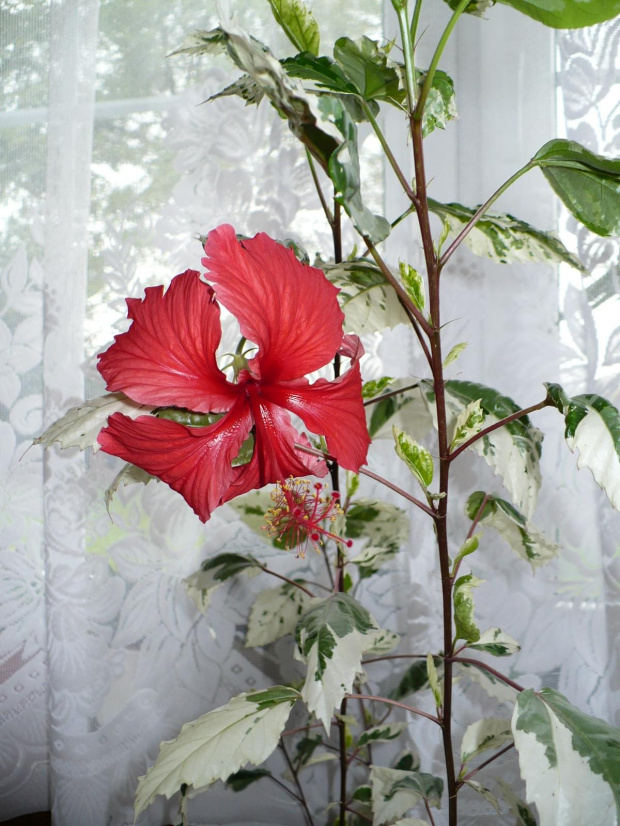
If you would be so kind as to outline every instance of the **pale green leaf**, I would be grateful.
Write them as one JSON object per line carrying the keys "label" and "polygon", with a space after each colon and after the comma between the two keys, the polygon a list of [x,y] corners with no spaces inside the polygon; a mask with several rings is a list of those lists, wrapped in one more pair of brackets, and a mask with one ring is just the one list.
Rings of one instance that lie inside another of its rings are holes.
{"label": "pale green leaf", "polygon": [[579,451],[578,468],[587,467],[592,473],[596,482],[605,492],[613,508],[620,511],[620,411],[606,399],[595,394],[586,394],[568,398],[559,385],[547,385],[549,398],[565,417],[565,437],[568,445],[572,452]]}
{"label": "pale green leaf", "polygon": [[393,824],[393,826],[429,826],[428,821],[422,820],[418,818],[403,818],[405,819],[400,819]]}
{"label": "pale green leaf", "polygon": [[351,692],[355,677],[361,667],[362,654],[372,646],[377,624],[368,612],[355,600],[345,593],[338,593],[312,606],[300,619],[295,630],[296,649],[295,656],[307,665],[307,674],[302,693],[303,699],[329,732],[332,714],[346,693]]}
{"label": "pale green leaf", "polygon": [[537,821],[532,811],[525,801],[524,801],[515,794],[510,784],[500,778],[496,778],[495,783],[501,796],[507,803],[512,814],[517,818],[515,826],[538,826]]}
{"label": "pale green leaf", "polygon": [[588,27],[611,19],[620,14],[620,0],[563,0],[559,2],[555,0],[499,0],[499,1],[536,20],[547,26],[560,29]]}
{"label": "pale green leaf", "polygon": [[482,430],[485,419],[485,415],[481,407],[481,400],[477,399],[471,402],[458,414],[454,427],[454,434],[450,446],[450,451],[464,443],[470,438]]}
{"label": "pale green leaf", "polygon": [[486,799],[495,809],[498,814],[500,814],[500,808],[499,803],[495,795],[486,787],[476,781],[470,780],[465,780],[464,783]]}
{"label": "pale green leaf", "polygon": [[91,446],[96,453],[100,448],[97,438],[101,430],[106,426],[108,417],[115,413],[119,412],[133,419],[151,413],[155,407],[136,403],[120,392],[107,394],[93,399],[87,400],[82,404],[71,409],[63,416],[52,424],[38,437],[33,440],[33,444],[41,444],[48,449],[53,443],[58,442],[62,448],[78,447],[82,450]]}
{"label": "pale green leaf", "polygon": [[158,479],[142,469],[130,463],[126,463],[119,472],[105,492],[104,499],[106,506],[108,510],[116,492],[121,485],[125,486],[140,483],[146,486],[151,480],[160,481]]}
{"label": "pale green leaf", "polygon": [[373,744],[377,742],[388,742],[397,739],[407,727],[407,724],[403,722],[387,724],[379,726],[372,727],[363,732],[360,737],[357,745],[361,747],[369,744]]}
{"label": "pale green leaf", "polygon": [[[458,116],[455,103],[454,84],[451,78],[442,70],[436,70],[432,82],[425,106],[422,121],[422,133],[424,138],[437,128],[445,129],[448,122]],[[421,90],[428,73],[417,71],[417,82]]]}
{"label": "pale green leaf", "polygon": [[242,521],[255,532],[264,542],[269,542],[269,538],[266,533],[265,529],[265,515],[268,509],[273,506],[273,501],[271,497],[271,489],[267,488],[253,491],[238,497],[226,504],[238,513]]}
{"label": "pale green leaf", "polygon": [[434,469],[432,457],[428,450],[418,443],[405,432],[401,430],[395,425],[393,425],[393,432],[395,443],[395,449],[397,454],[407,465],[422,487],[426,489],[431,485],[433,479]]}
{"label": "pale green leaf", "polygon": [[490,628],[481,634],[478,642],[468,644],[469,648],[486,652],[495,656],[508,656],[513,654],[520,650],[520,646],[514,638],[499,628]]}
{"label": "pale green leaf", "polygon": [[203,30],[198,30],[189,35],[180,48],[172,52],[170,56],[180,54],[218,54],[224,52],[226,48],[226,36],[223,30],[219,27],[209,31]]}
{"label": "pale green leaf", "polygon": [[[532,425],[529,417],[523,416],[482,437],[469,448],[482,456],[494,472],[502,476],[505,485],[512,495],[516,507],[530,519],[534,511],[541,482],[540,464],[542,433]],[[459,414],[470,403],[479,399],[485,416],[485,426],[489,426],[506,417],[518,412],[522,409],[511,399],[486,386],[465,381],[449,380],[445,386],[449,431],[453,433],[455,422]],[[425,398],[436,425],[436,414],[433,389],[431,383],[423,382]]]}
{"label": "pale green leaf", "polygon": [[314,755],[305,762],[302,767],[304,769],[318,764],[335,761],[339,759],[339,756],[333,752],[322,752],[322,753]]}
{"label": "pale green leaf", "polygon": [[386,823],[391,823],[399,818],[415,805],[426,798],[431,806],[439,807],[443,789],[443,781],[431,775],[418,772],[403,771],[386,767],[372,765],[370,769],[370,782],[372,789],[373,826],[381,826]]}
{"label": "pale green leaf", "polygon": [[435,703],[438,708],[442,706],[443,702],[443,689],[439,679],[438,671],[435,665],[433,656],[429,652],[426,662],[428,679],[435,702]]}
{"label": "pale green leaf", "polygon": [[390,503],[380,500],[365,498],[359,498],[347,509],[345,536],[351,539],[368,538],[371,546],[383,549],[393,549],[397,552],[409,539],[409,519],[407,513],[402,509]]}
{"label": "pale green leaf", "polygon": [[269,0],[270,5],[275,19],[296,49],[300,52],[306,51],[318,56],[320,46],[320,34],[318,26],[311,10],[300,0]]}
{"label": "pale green leaf", "polygon": [[263,590],[254,601],[249,615],[245,646],[252,647],[267,645],[294,631],[299,618],[311,603],[312,599],[308,594],[291,584],[285,582],[282,586]]}
{"label": "pale green leaf", "polygon": [[417,308],[422,312],[424,311],[426,302],[424,280],[420,273],[412,267],[404,262],[400,260],[399,265],[400,274],[402,283],[405,290]]}
{"label": "pale green leaf", "polygon": [[468,643],[477,641],[480,637],[480,632],[475,623],[473,618],[474,614],[474,603],[472,589],[481,585],[485,581],[474,577],[474,574],[468,574],[458,578],[454,586],[453,600],[454,602],[454,619],[456,630],[456,638],[465,640]]}
{"label": "pale green leaf", "polygon": [[526,782],[527,800],[536,804],[540,817],[541,826],[612,826],[617,823],[620,810],[620,729],[612,727],[600,719],[588,716],[570,704],[563,695],[551,689],[546,688],[537,693],[530,689],[519,693],[512,720],[512,727],[522,775]]}
{"label": "pale green leaf", "polygon": [[[465,243],[474,254],[502,264],[521,263],[543,263],[554,266],[560,263],[565,263],[583,273],[587,273],[586,269],[576,256],[570,252],[555,235],[541,231],[509,214],[497,214],[487,212],[475,225],[464,239]],[[429,209],[440,217],[449,228],[451,235],[457,236],[475,214],[478,208],[466,207],[458,203],[443,204],[429,198]]]}
{"label": "pale green leaf", "polygon": [[469,725],[464,734],[461,746],[461,759],[463,764],[487,750],[495,750],[513,740],[510,720],[506,718],[486,718]]}
{"label": "pale green leaf", "polygon": [[462,559],[474,552],[479,548],[479,540],[482,534],[483,533],[478,533],[465,540],[454,560],[452,569],[454,573],[457,570]]}
{"label": "pale green leaf", "polygon": [[293,705],[300,695],[294,689],[282,686],[276,686],[268,690],[239,695],[225,705],[183,726],[179,735],[175,740],[162,743],[155,764],[139,779],[135,800],[135,818],[160,794],[170,799],[184,784],[195,790],[203,790],[218,779],[224,781],[247,763],[260,764],[275,750]]}
{"label": "pale green leaf", "polygon": [[[485,12],[494,4],[494,0],[470,0],[463,12],[478,17],[484,17]],[[451,9],[455,10],[459,4],[461,0],[445,0],[445,1]]]}
{"label": "pale green leaf", "polygon": [[488,696],[502,703],[514,704],[515,698],[517,693],[515,689],[497,677],[485,670],[469,664],[459,662],[457,671],[475,683],[486,692]]}
{"label": "pale green leaf", "polygon": [[383,394],[390,386],[394,382],[394,378],[385,376],[377,380],[371,380],[364,383],[362,387],[362,398],[365,400],[369,400]]}
{"label": "pale green leaf", "polygon": [[389,653],[394,650],[400,642],[401,638],[399,634],[383,628],[380,628],[370,633],[371,637],[370,643],[370,647],[366,649],[365,653],[369,656],[377,656]]}
{"label": "pale green leaf", "polygon": [[358,567],[360,579],[368,578],[380,570],[383,565],[395,557],[398,553],[400,548],[393,545],[386,548],[370,546],[370,545],[362,550],[358,555],[349,561]]}
{"label": "pale green leaf", "polygon": [[[366,407],[369,435],[373,441],[384,438],[393,439],[392,428],[393,424],[407,430],[416,440],[421,441],[425,438],[432,427],[432,418],[423,393],[420,387],[414,387]],[[400,378],[393,389],[411,386],[411,382]]]}
{"label": "pale green leaf", "polygon": [[338,300],[345,315],[344,327],[345,331],[361,335],[392,329],[401,323],[408,323],[408,318],[400,303],[394,290],[378,267],[365,259],[355,259],[334,265],[324,265],[322,268],[329,281],[339,288]]}
{"label": "pale green leaf", "polygon": [[239,554],[227,552],[218,555],[203,562],[199,570],[185,579],[184,584],[188,595],[202,612],[205,614],[214,591],[227,580],[242,573],[248,576],[255,576],[263,569],[258,560],[251,556],[244,556]]}
{"label": "pale green leaf", "polygon": [[[518,556],[529,562],[534,570],[548,563],[558,554],[559,546],[549,540],[540,532],[525,520],[525,517],[508,502],[496,496],[489,496],[477,525],[484,527],[491,527],[496,530]],[[466,513],[472,520],[476,518],[485,496],[484,492],[477,491],[468,498],[466,505]]]}
{"label": "pale green leaf", "polygon": [[443,362],[443,367],[444,369],[452,363],[457,360],[460,355],[465,349],[468,345],[468,342],[462,342],[453,346],[446,357]]}

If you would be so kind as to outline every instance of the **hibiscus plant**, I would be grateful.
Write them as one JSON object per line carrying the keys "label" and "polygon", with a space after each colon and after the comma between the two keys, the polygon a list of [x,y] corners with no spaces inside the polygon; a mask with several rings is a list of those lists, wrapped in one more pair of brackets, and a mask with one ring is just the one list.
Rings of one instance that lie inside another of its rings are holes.
{"label": "hibiscus plant", "polygon": [[[453,12],[427,69],[415,65],[421,1],[393,0],[401,42],[340,37],[331,56],[321,55],[318,23],[301,0],[269,0],[274,16],[298,53],[281,60],[230,21],[193,35],[179,53],[226,53],[242,74],[219,95],[238,95],[248,104],[272,105],[303,144],[333,242],[333,253],[310,264],[301,243],[280,243],[262,233],[248,239],[227,224],[210,230],[204,241],[204,272],[189,270],[127,302],[130,325],[98,359],[108,393],[68,412],[37,440],[66,447],[94,445],[126,462],[107,495],[122,485],[160,479],[181,495],[204,523],[225,502],[257,533],[255,556],[228,552],[207,559],[187,581],[188,592],[204,612],[216,587],[236,576],[259,573],[277,577],[256,599],[248,619],[246,645],[261,647],[287,637],[290,655],[306,667],[299,681],[242,694],[184,726],[138,783],[135,805],[138,817],[158,795],[179,795],[180,819],[187,824],[187,801],[219,779],[233,791],[273,779],[299,804],[299,824],[435,826],[442,804],[449,826],[457,826],[459,793],[467,785],[498,810],[507,803],[522,826],[611,826],[620,813],[620,731],[580,711],[555,689],[528,689],[488,661],[516,653],[519,643],[498,627],[479,629],[474,611],[475,558],[484,527],[494,528],[533,569],[551,560],[559,549],[531,524],[540,482],[541,434],[529,417],[547,406],[563,417],[566,441],[616,508],[620,510],[620,413],[609,401],[593,393],[571,397],[556,383],[548,383],[539,402],[525,409],[495,389],[462,379],[446,379],[445,367],[458,358],[462,345],[444,353],[439,278],[460,243],[505,264],[518,259],[583,267],[558,239],[514,217],[490,211],[495,200],[519,177],[538,167],[572,215],[596,234],[612,235],[620,228],[620,160],[601,157],[570,140],[550,140],[479,208],[428,198],[423,146],[426,136],[455,116],[453,82],[438,64],[461,14],[483,15],[490,0],[447,0]],[[406,546],[410,518],[433,524],[443,612],[442,636],[435,651],[420,652],[375,621],[359,587]],[[362,383],[360,360],[364,352],[359,335],[393,324],[393,316],[411,327],[428,371],[418,379],[383,377]],[[410,206],[389,220],[372,212],[362,199],[357,123],[370,123]],[[500,0],[549,27],[581,27],[620,15],[620,0]],[[454,680],[473,680],[513,708],[512,716],[489,716],[474,723],[454,742]],[[466,449],[481,456],[502,481],[506,492],[472,491],[464,503],[449,496],[449,474]],[[421,240],[426,271],[386,261],[380,245],[401,221],[411,221]],[[416,178],[409,182],[382,132],[380,109],[390,106],[405,114]],[[367,465],[370,440],[388,433],[411,479],[405,490]],[[411,723],[434,727],[445,757],[442,775],[425,772],[405,730]],[[317,811],[308,800],[302,769],[329,759],[338,792]],[[526,792],[485,785],[485,767],[515,747]],[[285,576],[260,559],[267,541],[313,565],[313,576]],[[237,318],[241,338],[234,354],[220,354],[220,306]],[[361,474],[399,494],[401,507],[358,495]],[[373,689],[373,663],[389,661],[400,674],[389,697]],[[262,765],[278,748],[288,769],[280,778]],[[343,250],[343,222],[349,221],[359,236],[357,248]],[[464,508],[470,521],[467,535],[457,537],[453,517]],[[382,766],[377,744],[402,742]],[[433,424],[437,436],[419,437],[424,418]]]}

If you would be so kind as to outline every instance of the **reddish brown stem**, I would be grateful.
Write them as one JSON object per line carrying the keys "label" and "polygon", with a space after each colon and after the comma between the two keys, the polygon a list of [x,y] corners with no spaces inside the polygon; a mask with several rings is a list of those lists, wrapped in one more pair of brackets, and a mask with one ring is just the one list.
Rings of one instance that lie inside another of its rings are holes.
{"label": "reddish brown stem", "polygon": [[481,770],[514,747],[515,743],[511,743],[500,750],[492,756],[471,771],[466,775],[458,782],[460,786]]}
{"label": "reddish brown stem", "polygon": [[379,702],[401,708],[412,713],[422,716],[440,725],[441,723],[438,717],[411,706],[383,697],[373,695],[359,694],[346,694],[344,698],[360,700],[370,700]]}
{"label": "reddish brown stem", "polygon": [[494,668],[481,661],[471,658],[456,656],[451,657],[445,658],[444,662],[458,662],[475,666],[492,674],[503,682],[512,687],[519,692],[526,691],[525,687],[519,684]]}

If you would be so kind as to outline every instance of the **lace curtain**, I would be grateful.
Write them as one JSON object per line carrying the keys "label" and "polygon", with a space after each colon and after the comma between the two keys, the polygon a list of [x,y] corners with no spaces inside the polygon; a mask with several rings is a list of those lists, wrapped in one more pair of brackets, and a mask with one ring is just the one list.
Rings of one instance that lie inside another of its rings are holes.
{"label": "lace curtain", "polygon": [[[132,823],[135,782],[155,757],[160,740],[174,738],[182,724],[244,690],[294,678],[286,639],[260,651],[243,648],[245,616],[259,582],[236,583],[215,596],[208,618],[196,613],[181,583],[205,558],[223,550],[255,551],[256,536],[222,507],[205,527],[164,484],[119,490],[107,514],[103,496],[120,464],[109,456],[27,447],[42,428],[81,400],[104,392],[93,357],[126,327],[124,299],[201,262],[197,235],[227,220],[243,232],[294,238],[326,258],[332,249],[303,155],[279,118],[265,105],[246,109],[237,98],[200,105],[233,77],[226,62],[210,59],[166,58],[193,28],[212,28],[218,21],[195,0],[13,0],[1,7],[0,243],[0,819],[50,808],[56,826],[124,826]],[[428,140],[427,157],[433,197],[478,204],[558,130],[608,155],[618,153],[617,24],[557,35],[504,7],[490,8],[487,21],[464,19],[445,65],[456,84],[461,121]],[[585,470],[579,476],[561,438],[561,420],[545,410],[538,419],[546,433],[543,492],[536,522],[565,548],[558,562],[532,577],[501,542],[477,556],[475,573],[494,584],[479,591],[480,624],[500,625],[523,643],[512,667],[523,684],[556,686],[576,704],[617,723],[617,515],[611,514]],[[450,340],[471,342],[458,364],[465,377],[495,386],[526,405],[541,398],[540,382],[561,377],[573,392],[588,387],[619,403],[618,246],[592,237],[562,217],[562,231],[595,275],[588,281],[541,267],[503,268],[462,253],[446,273],[446,308]],[[361,596],[381,623],[404,634],[411,651],[438,647],[439,591],[429,527],[416,519],[410,545]],[[191,823],[290,824],[298,821],[297,807],[273,785],[263,787],[259,813],[253,791],[234,795],[218,786],[190,805]],[[394,37],[395,22],[379,0],[338,5],[316,0],[325,53],[339,34]],[[413,342],[401,328],[366,340],[365,376],[424,374]],[[505,195],[499,207],[548,230],[557,225],[554,201],[541,177],[530,176]],[[403,204],[372,136],[363,131],[363,152],[370,166],[364,188],[370,207],[394,217]],[[290,51],[262,1],[239,6],[240,23],[281,55]],[[449,10],[436,0],[423,20],[420,62],[427,61]],[[473,459],[463,458],[454,490],[461,494],[496,484]],[[423,753],[425,770],[441,770],[435,732],[412,722],[408,733]],[[399,230],[389,239],[388,258],[421,262],[416,240]],[[475,688],[457,708],[457,726],[465,727],[489,709]],[[502,823],[484,801],[464,797],[464,824]],[[405,169],[410,163],[410,147],[400,142],[404,123],[396,111],[384,123]],[[376,445],[370,463],[393,480],[400,478],[390,445]],[[138,823],[174,823],[176,804],[156,802]],[[316,767],[311,786],[312,802],[321,819],[326,768]],[[517,761],[509,757],[492,771],[515,778]],[[265,548],[281,571],[299,564]],[[390,668],[371,674],[377,685],[390,688]]]}

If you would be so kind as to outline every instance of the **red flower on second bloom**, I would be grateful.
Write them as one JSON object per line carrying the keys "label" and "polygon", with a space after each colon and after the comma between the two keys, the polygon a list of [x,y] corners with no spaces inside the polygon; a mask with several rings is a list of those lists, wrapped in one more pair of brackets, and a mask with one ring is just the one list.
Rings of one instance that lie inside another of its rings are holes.
{"label": "red flower on second bloom", "polygon": [[[319,270],[300,263],[292,252],[263,234],[239,243],[231,226],[224,224],[210,233],[205,245],[207,276],[214,287],[201,280],[200,272],[189,270],[175,277],[165,293],[163,286],[146,288],[144,299],[127,298],[130,326],[99,358],[99,368],[110,392],[121,391],[136,402],[157,407],[183,407],[199,413],[225,413],[217,422],[205,427],[189,427],[170,420],[147,415],[132,419],[119,413],[113,414],[97,439],[102,449],[148,471],[180,493],[204,522],[217,506],[245,492],[293,476],[326,475],[326,462],[295,448],[295,442],[309,444],[306,436],[295,431],[289,413],[296,413],[311,431],[325,436],[329,451],[344,468],[355,471],[365,462],[369,442],[361,393],[361,379],[358,359],[362,349],[357,337],[343,335],[343,315],[336,298],[338,291]],[[221,336],[219,302],[238,318],[242,335],[258,346],[258,353],[239,371],[236,382],[230,382],[216,364],[216,352]],[[328,364],[338,352],[352,358],[350,369],[335,381],[320,379],[311,384],[304,376]],[[255,436],[252,458],[246,465],[232,466],[250,432]]]}

